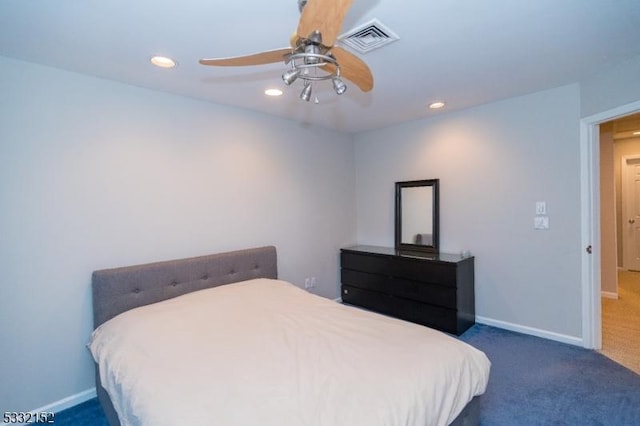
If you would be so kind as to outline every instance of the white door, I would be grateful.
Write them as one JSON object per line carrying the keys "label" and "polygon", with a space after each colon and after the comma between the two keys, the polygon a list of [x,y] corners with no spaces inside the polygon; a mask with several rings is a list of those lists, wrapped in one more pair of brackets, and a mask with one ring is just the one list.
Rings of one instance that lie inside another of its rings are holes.
{"label": "white door", "polygon": [[622,157],[622,227],[623,249],[623,265],[625,269],[640,271],[640,157]]}

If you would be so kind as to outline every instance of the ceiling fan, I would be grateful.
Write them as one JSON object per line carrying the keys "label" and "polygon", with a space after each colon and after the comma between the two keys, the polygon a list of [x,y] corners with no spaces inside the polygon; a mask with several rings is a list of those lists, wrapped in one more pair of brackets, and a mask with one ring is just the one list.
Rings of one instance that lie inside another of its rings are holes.
{"label": "ceiling fan", "polygon": [[199,61],[202,65],[219,66],[247,66],[268,64],[282,61],[292,67],[281,75],[287,87],[299,78],[305,84],[299,97],[307,102],[311,99],[313,81],[331,80],[335,91],[339,96],[348,89],[342,78],[352,82],[365,93],[373,89],[373,77],[369,68],[361,59],[335,44],[339,32],[344,18],[353,0],[298,0],[301,17],[296,31],[292,36],[290,41],[291,47],[281,48],[244,56],[212,59],[203,59]]}

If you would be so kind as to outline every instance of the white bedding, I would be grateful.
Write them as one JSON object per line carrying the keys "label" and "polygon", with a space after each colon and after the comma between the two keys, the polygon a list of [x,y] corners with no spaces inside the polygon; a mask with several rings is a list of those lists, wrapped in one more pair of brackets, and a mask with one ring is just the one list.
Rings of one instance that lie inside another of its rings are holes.
{"label": "white bedding", "polygon": [[281,280],[257,279],[204,290],[126,312],[110,320],[94,331],[89,347],[100,368],[101,378],[123,425],[311,426],[444,425],[451,423],[473,397],[485,392],[491,364],[483,353],[456,339],[429,328],[346,306],[309,293]]}

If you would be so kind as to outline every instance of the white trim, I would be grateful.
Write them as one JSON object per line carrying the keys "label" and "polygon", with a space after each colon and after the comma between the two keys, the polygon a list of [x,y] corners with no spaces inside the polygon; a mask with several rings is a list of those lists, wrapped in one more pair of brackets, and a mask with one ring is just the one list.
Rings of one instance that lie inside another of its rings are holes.
{"label": "white trim", "polygon": [[50,412],[57,413],[59,412],[97,397],[96,387],[88,389],[77,394],[73,395],[67,397],[49,404],[36,409],[30,411],[31,413]]}
{"label": "white trim", "polygon": [[507,322],[488,318],[479,316],[476,316],[476,322],[482,324],[534,336],[556,341],[577,346],[584,346],[584,341],[579,337],[571,336],[535,328]]}
{"label": "white trim", "polygon": [[[581,269],[582,279],[582,337],[583,343],[586,348],[600,349],[602,344],[601,303],[601,291],[600,270],[601,266],[600,251],[600,236],[599,229],[600,225],[599,174],[599,124],[604,122],[640,111],[640,100],[600,113],[584,118],[580,122],[580,137],[581,217],[582,265]],[[585,248],[592,245],[592,254],[586,253]]]}
{"label": "white trim", "polygon": [[613,109],[599,113],[583,118],[582,122],[583,121],[597,124],[630,115],[640,111],[640,101],[636,101],[631,103],[623,105]]}
{"label": "white trim", "polygon": [[[580,122],[581,198],[581,248],[582,318],[582,337],[585,347],[592,348],[599,348],[601,333],[601,313],[599,307],[600,303],[599,299],[601,288],[600,272],[599,227],[600,216],[599,211],[599,137],[597,124],[585,119]],[[591,245],[592,253],[587,253],[586,248]],[[598,304],[593,303],[598,298]]]}
{"label": "white trim", "polygon": [[[636,196],[632,195],[634,192],[634,186],[629,180],[635,178],[635,171],[629,170],[629,162],[633,162],[636,166],[640,159],[640,155],[623,155],[621,158],[621,209],[623,217],[628,219],[633,216],[633,206]],[[629,237],[627,231],[624,231],[622,237],[622,248],[623,254],[622,259],[623,267],[627,270],[632,270],[638,268],[638,263],[637,259],[632,259],[635,257],[633,252],[638,252],[633,249],[636,237]],[[621,225],[626,228],[624,218]],[[630,198],[634,199],[629,203]]]}
{"label": "white trim", "polygon": [[614,292],[609,292],[603,291],[601,292],[601,296],[602,298],[613,299],[619,299],[619,297],[618,293]]}

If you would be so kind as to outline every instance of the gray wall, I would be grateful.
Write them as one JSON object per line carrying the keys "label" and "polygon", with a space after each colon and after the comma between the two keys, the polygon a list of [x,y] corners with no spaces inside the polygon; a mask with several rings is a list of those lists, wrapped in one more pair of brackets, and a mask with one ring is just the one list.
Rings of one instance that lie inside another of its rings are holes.
{"label": "gray wall", "polygon": [[[469,249],[476,257],[476,313],[481,317],[579,338],[581,334],[581,290],[579,121],[580,113],[579,85],[575,84],[438,117],[362,134],[356,136],[356,181],[358,240],[362,244],[393,245],[394,181],[440,178],[441,251],[457,253]],[[534,230],[535,201],[547,201],[551,229],[543,231]]]}
{"label": "gray wall", "polygon": [[[33,409],[79,393],[94,386],[90,358],[84,346],[91,332],[90,273],[95,269],[270,244],[278,246],[281,276],[301,286],[306,276],[318,277],[318,294],[337,297],[339,247],[353,243],[393,245],[393,182],[429,178],[441,178],[441,243],[443,251],[471,250],[476,257],[477,313],[483,318],[568,336],[581,337],[579,119],[640,100],[640,57],[576,84],[359,135],[352,136],[310,128],[271,117],[0,58],[0,266],[3,272],[0,284],[0,337],[0,411]],[[547,201],[551,228],[547,231],[533,231],[535,201]]]}
{"label": "gray wall", "polygon": [[581,116],[586,117],[616,108],[640,100],[640,55],[623,63],[614,65],[605,70],[595,74],[581,82]]}
{"label": "gray wall", "polygon": [[280,276],[301,286],[305,277],[318,277],[317,293],[333,298],[338,296],[338,248],[355,242],[354,161],[352,137],[343,134],[301,127],[296,123],[21,62],[0,58],[0,271],[0,337],[0,412],[32,410],[94,387],[91,359],[85,346],[91,333],[90,274],[95,269],[271,244],[278,246]]}

